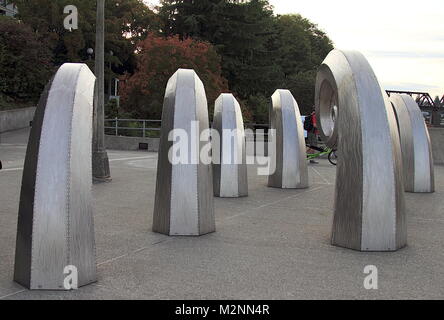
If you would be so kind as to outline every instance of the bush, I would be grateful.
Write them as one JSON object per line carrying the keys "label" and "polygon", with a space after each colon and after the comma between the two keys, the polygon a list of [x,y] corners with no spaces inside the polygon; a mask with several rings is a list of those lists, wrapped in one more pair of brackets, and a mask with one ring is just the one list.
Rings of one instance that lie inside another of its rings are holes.
{"label": "bush", "polygon": [[17,102],[19,104],[26,102],[36,103],[46,84],[49,80],[53,71],[51,60],[51,52],[46,46],[29,27],[12,18],[0,16],[0,91],[2,96],[0,100],[9,103]]}
{"label": "bush", "polygon": [[247,108],[252,111],[254,115],[252,119],[251,119],[254,123],[259,124],[268,124],[269,122],[269,110],[271,102],[271,98],[267,98],[260,94],[256,94],[258,95],[254,95],[250,96],[246,102]]}

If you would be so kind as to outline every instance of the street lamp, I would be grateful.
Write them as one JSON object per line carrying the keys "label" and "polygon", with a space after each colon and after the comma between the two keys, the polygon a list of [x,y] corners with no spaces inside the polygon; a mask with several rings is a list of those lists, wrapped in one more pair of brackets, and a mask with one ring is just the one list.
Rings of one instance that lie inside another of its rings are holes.
{"label": "street lamp", "polygon": [[[112,62],[110,58],[109,65],[109,76],[108,87],[108,91],[109,99],[112,95]],[[110,57],[111,57],[115,54],[114,53],[111,49],[109,53]]]}
{"label": "street lamp", "polygon": [[105,10],[105,0],[97,0],[96,40],[95,69],[95,73],[97,80],[95,88],[95,104],[94,108],[93,139],[93,146],[92,168],[94,180],[98,182],[109,181],[111,180],[108,158],[104,143],[104,87],[104,56]]}
{"label": "street lamp", "polygon": [[88,48],[87,51],[88,56],[88,60],[91,60],[91,58],[94,52],[93,48]]}

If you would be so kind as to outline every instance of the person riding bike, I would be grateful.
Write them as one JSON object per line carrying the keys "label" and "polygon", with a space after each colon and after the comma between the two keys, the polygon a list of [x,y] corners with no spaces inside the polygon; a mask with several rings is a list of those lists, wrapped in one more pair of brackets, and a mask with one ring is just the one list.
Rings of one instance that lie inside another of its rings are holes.
{"label": "person riding bike", "polygon": [[[312,149],[311,150],[310,146],[317,147],[318,145],[318,138],[317,121],[315,111],[313,111],[310,115],[305,118],[304,123],[304,128],[307,132],[307,142],[308,146],[307,153],[313,153],[316,151]],[[313,159],[310,159],[310,163],[317,164],[318,162]]]}

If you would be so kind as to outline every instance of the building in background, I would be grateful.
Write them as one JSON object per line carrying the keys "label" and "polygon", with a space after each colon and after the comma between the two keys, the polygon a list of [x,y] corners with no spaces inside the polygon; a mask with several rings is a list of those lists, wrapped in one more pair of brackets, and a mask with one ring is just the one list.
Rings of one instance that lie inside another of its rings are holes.
{"label": "building in background", "polygon": [[0,0],[0,15],[7,16],[11,16],[11,17],[15,16],[18,12],[17,7],[12,1],[6,0]]}

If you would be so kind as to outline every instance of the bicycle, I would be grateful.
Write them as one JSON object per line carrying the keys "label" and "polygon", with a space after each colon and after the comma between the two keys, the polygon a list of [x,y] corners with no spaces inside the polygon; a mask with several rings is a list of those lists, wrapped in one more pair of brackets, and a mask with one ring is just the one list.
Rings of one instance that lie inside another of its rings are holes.
{"label": "bicycle", "polygon": [[314,146],[308,145],[306,145],[307,148],[318,151],[317,153],[307,154],[307,160],[312,160],[319,157],[326,155],[327,155],[328,161],[333,165],[337,165],[337,156],[336,151],[335,149],[327,148],[322,148]]}

